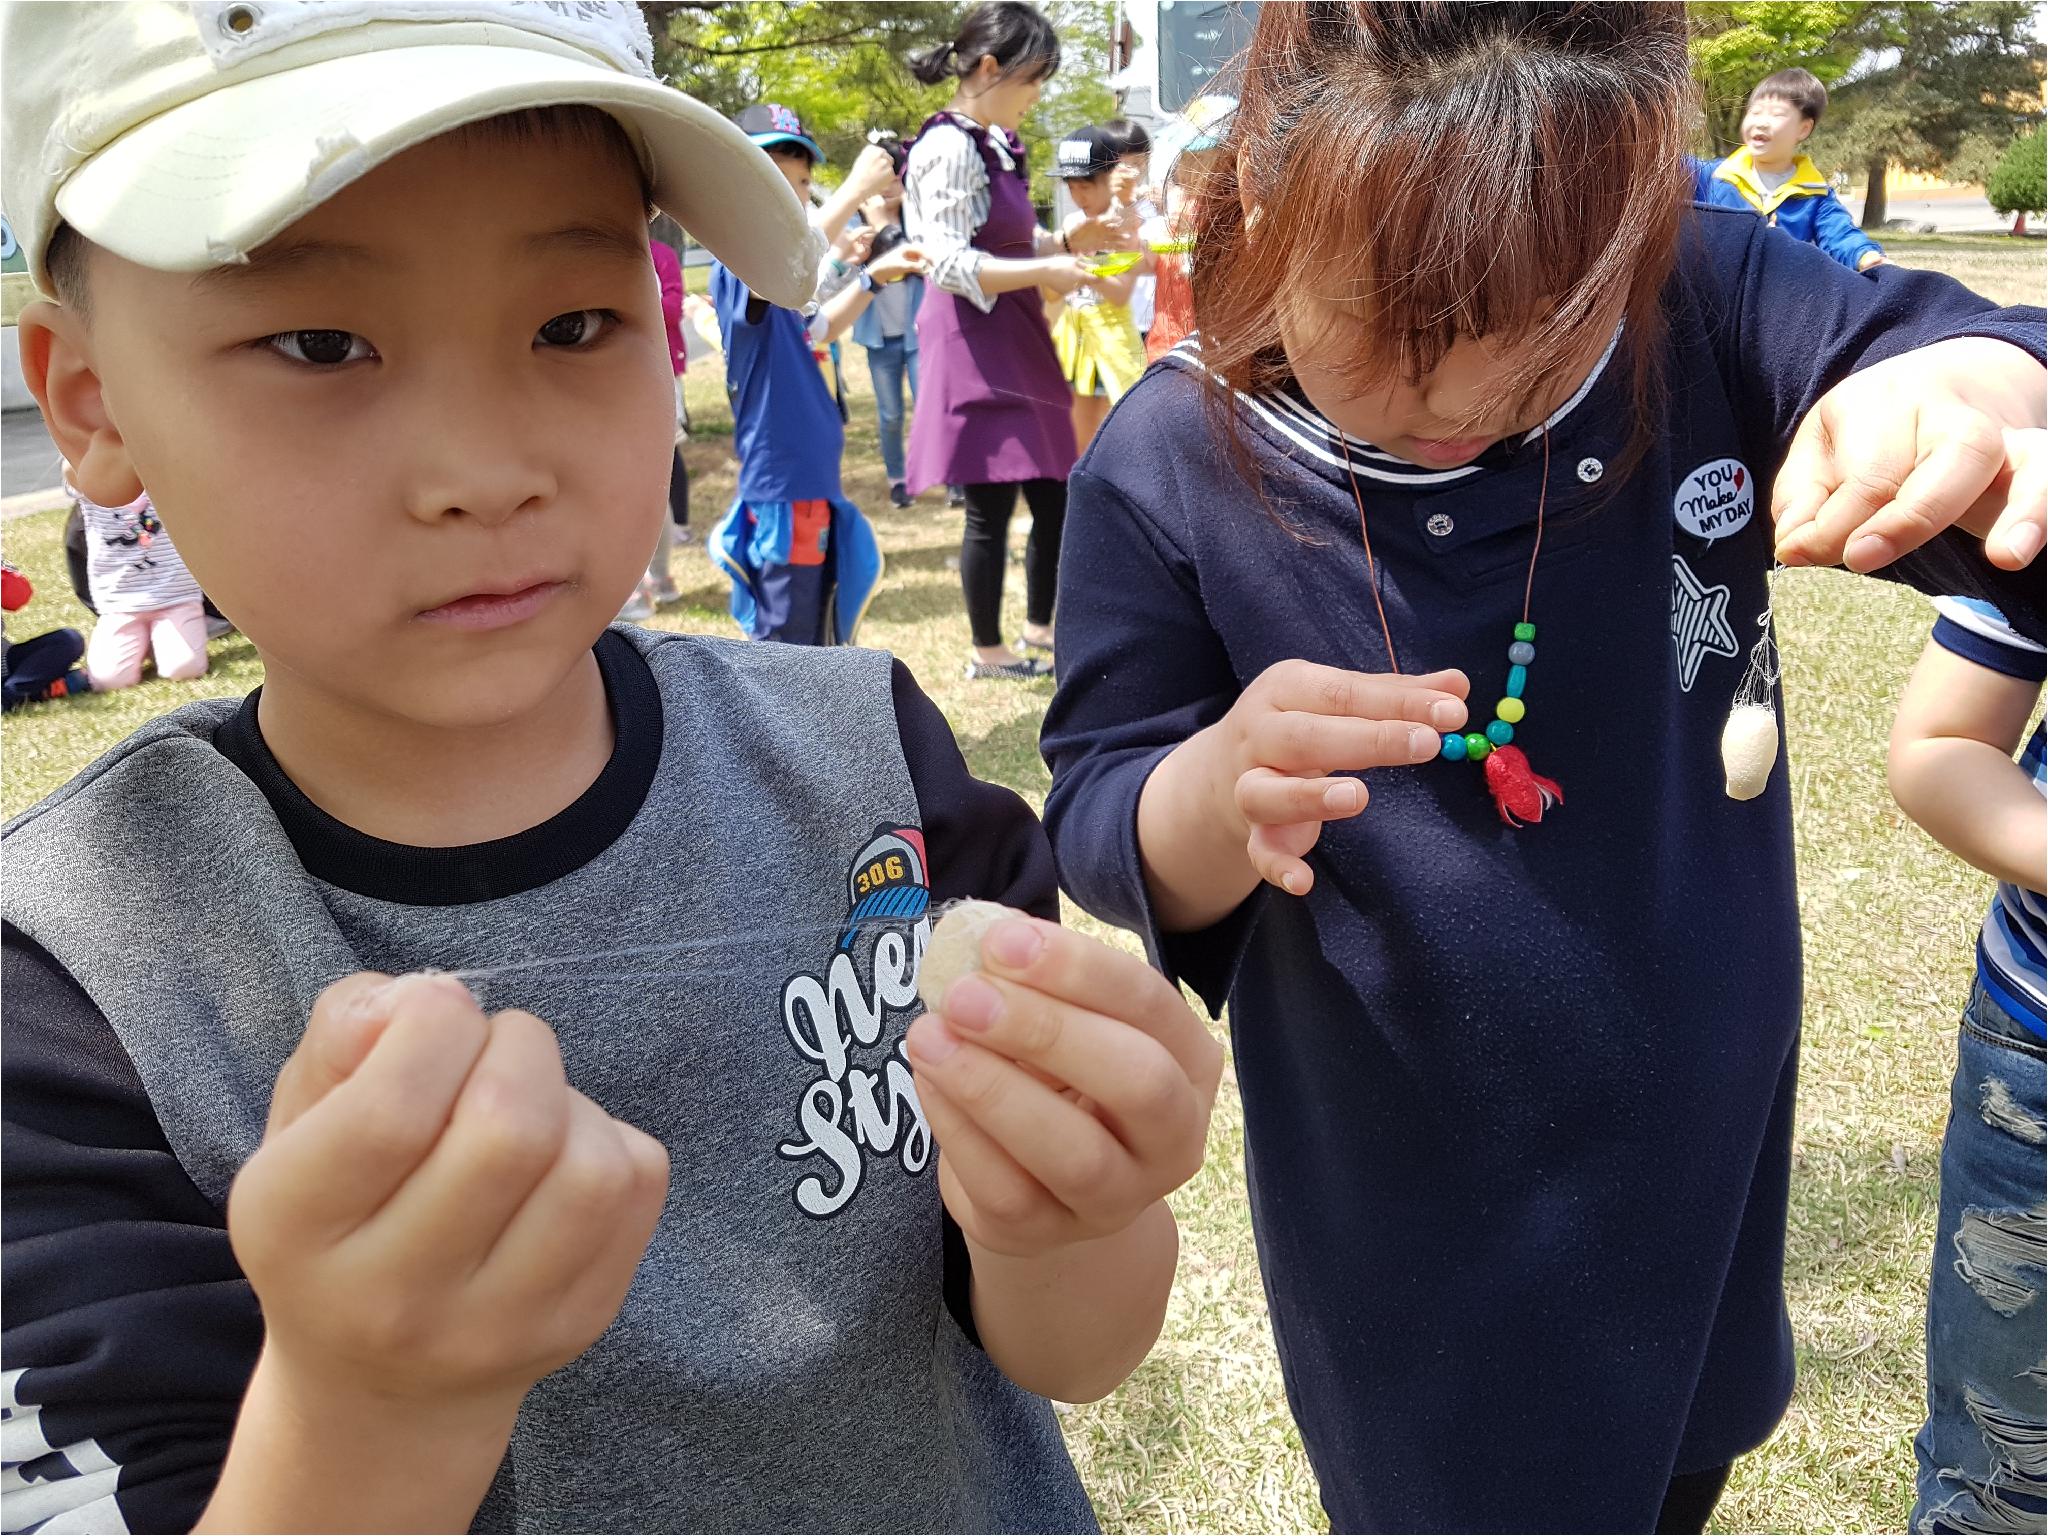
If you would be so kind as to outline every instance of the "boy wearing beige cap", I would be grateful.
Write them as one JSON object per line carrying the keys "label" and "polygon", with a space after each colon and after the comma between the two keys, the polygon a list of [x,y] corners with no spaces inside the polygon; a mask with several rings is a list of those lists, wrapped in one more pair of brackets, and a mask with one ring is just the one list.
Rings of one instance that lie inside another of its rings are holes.
{"label": "boy wearing beige cap", "polygon": [[[674,400],[645,218],[659,205],[772,303],[807,299],[819,253],[788,184],[740,132],[653,78],[646,29],[630,4],[122,2],[5,9],[5,205],[47,300],[21,314],[24,370],[84,494],[114,505],[148,491],[194,574],[257,646],[267,683],[247,700],[195,703],[150,724],[5,829],[5,1317],[0,1346],[10,1529],[1076,1529],[1093,1521],[1046,1401],[1110,1391],[1155,1338],[1175,1263],[1165,1195],[1198,1164],[1220,1056],[1173,990],[1138,961],[1058,929],[1050,855],[1021,800],[970,778],[937,710],[884,654],[739,644],[607,626],[645,566],[663,509]],[[1019,908],[925,1018],[914,1000],[934,902],[974,895]]]}

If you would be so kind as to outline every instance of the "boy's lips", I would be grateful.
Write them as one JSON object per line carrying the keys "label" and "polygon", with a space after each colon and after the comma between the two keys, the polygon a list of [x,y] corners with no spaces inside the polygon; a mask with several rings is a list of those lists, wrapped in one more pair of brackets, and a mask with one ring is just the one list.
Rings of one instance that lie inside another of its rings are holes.
{"label": "boy's lips", "polygon": [[453,628],[476,631],[494,630],[518,624],[536,615],[567,587],[567,582],[553,579],[542,579],[468,594],[422,611],[417,616],[420,620]]}

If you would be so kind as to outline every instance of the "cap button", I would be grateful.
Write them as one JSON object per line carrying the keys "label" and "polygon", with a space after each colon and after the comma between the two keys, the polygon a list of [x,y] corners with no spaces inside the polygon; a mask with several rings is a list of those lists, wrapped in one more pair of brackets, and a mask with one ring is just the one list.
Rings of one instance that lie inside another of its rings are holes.
{"label": "cap button", "polygon": [[1439,538],[1447,537],[1455,530],[1455,520],[1447,513],[1437,512],[1428,517],[1425,527],[1432,536]]}
{"label": "cap button", "polygon": [[1579,479],[1584,483],[1591,484],[1599,480],[1604,472],[1604,465],[1600,459],[1588,456],[1579,461],[1576,472]]}

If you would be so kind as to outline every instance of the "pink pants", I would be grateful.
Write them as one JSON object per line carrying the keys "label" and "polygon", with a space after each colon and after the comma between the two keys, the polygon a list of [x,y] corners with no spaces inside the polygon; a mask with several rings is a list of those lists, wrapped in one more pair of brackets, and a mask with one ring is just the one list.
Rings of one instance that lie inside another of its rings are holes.
{"label": "pink pants", "polygon": [[94,691],[107,691],[133,686],[140,680],[143,663],[153,652],[158,678],[184,681],[205,675],[208,667],[203,603],[195,601],[145,613],[101,615],[90,638],[84,662]]}

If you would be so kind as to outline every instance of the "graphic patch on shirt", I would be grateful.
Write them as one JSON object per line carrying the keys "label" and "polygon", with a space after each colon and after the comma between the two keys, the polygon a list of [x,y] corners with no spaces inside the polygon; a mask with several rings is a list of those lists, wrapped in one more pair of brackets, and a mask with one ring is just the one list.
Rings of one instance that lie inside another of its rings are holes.
{"label": "graphic patch on shirt", "polygon": [[1676,650],[1682,691],[1690,692],[1704,658],[1709,654],[1734,657],[1740,647],[1725,615],[1731,595],[1728,585],[1704,586],[1682,557],[1673,555],[1674,576],[1670,628]]}
{"label": "graphic patch on shirt", "polygon": [[1681,528],[1711,542],[1738,532],[1750,521],[1754,510],[1754,483],[1745,466],[1734,458],[1717,458],[1697,467],[1681,481],[1674,495],[1674,515]]}
{"label": "graphic patch on shirt", "polygon": [[126,1533],[129,1528],[115,1497],[122,1468],[91,1438],[57,1447],[47,1437],[38,1403],[23,1400],[19,1387],[26,1370],[17,1368],[0,1373],[0,1430],[4,1430],[4,1470],[0,1476],[7,1503],[7,1529],[29,1531],[45,1529]]}
{"label": "graphic patch on shirt", "polygon": [[781,1018],[792,1048],[819,1073],[802,1091],[794,1108],[798,1137],[777,1144],[782,1158],[812,1165],[791,1190],[797,1207],[808,1216],[824,1220],[842,1212],[860,1191],[870,1160],[894,1157],[906,1174],[920,1175],[931,1163],[932,1137],[917,1097],[903,1042],[909,1020],[917,1011],[917,978],[931,931],[929,883],[923,834],[917,827],[879,827],[849,864],[847,920],[821,975],[801,972],[787,979],[781,990]]}

